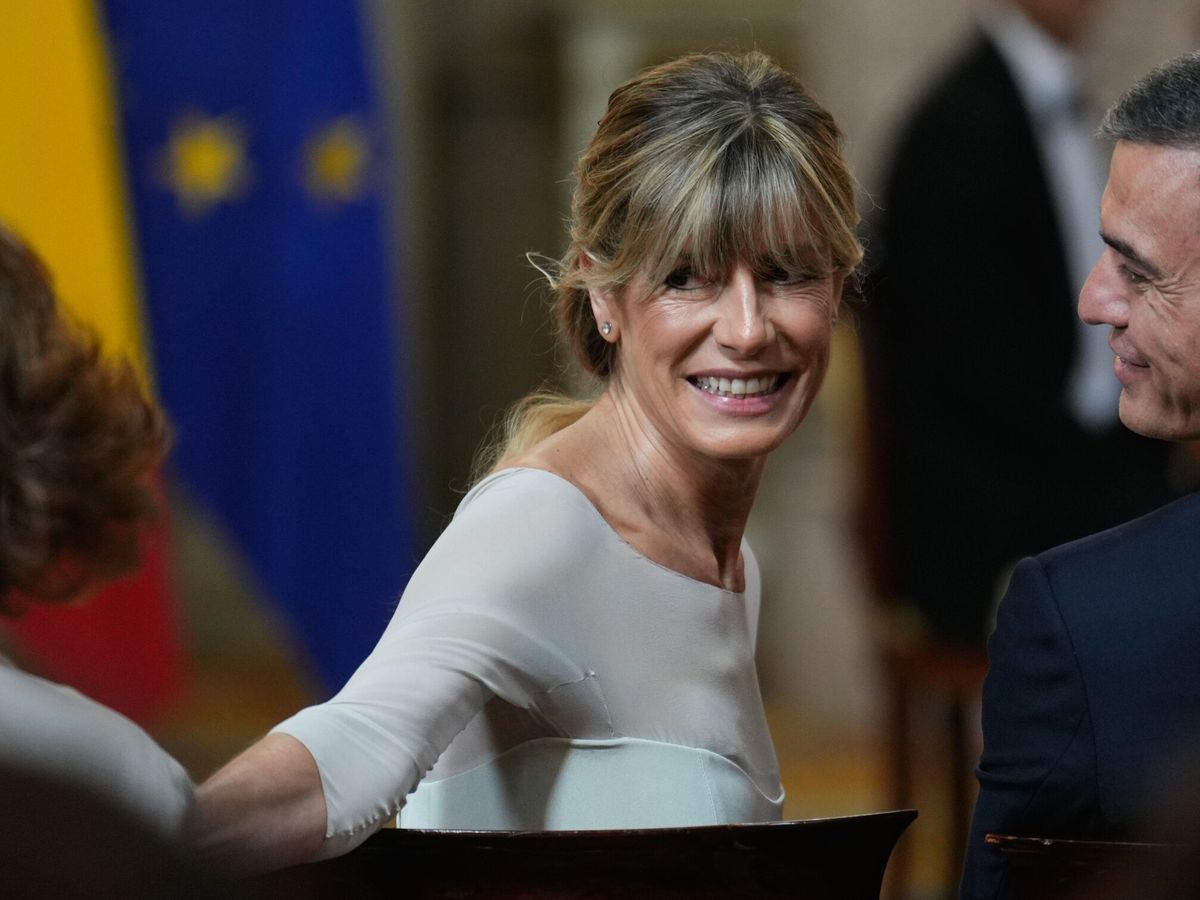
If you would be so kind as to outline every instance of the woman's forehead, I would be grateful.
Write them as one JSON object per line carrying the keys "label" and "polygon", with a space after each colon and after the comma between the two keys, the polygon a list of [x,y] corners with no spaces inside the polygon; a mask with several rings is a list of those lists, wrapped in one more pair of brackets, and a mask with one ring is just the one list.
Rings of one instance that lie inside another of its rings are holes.
{"label": "woman's forehead", "polygon": [[764,264],[785,266],[792,265],[820,266],[831,263],[832,253],[828,242],[815,242],[807,232],[796,232],[775,236],[774,240],[758,232],[753,235],[718,234],[705,241],[685,240],[675,254],[668,252],[660,259],[651,263],[649,267],[655,270],[683,264],[705,268],[726,269],[740,262],[756,267]]}

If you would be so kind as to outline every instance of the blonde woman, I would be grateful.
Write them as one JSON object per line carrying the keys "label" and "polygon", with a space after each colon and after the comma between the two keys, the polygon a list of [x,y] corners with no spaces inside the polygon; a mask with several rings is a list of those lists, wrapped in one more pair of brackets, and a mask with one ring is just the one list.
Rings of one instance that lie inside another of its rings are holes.
{"label": "blonde woman", "polygon": [[577,170],[569,248],[551,274],[561,335],[600,387],[590,402],[538,395],[520,404],[492,468],[463,499],[454,519],[415,573],[380,644],[338,695],[289,719],[199,789],[195,836],[201,849],[245,872],[346,852],[398,813],[402,826],[478,828],[580,828],[707,824],[778,819],[783,794],[753,665],[760,588],[758,570],[742,535],[767,458],[802,422],[824,378],[843,285],[860,259],[852,181],[841,159],[837,126],[793,77],[757,53],[696,55],[649,69],[617,89]]}

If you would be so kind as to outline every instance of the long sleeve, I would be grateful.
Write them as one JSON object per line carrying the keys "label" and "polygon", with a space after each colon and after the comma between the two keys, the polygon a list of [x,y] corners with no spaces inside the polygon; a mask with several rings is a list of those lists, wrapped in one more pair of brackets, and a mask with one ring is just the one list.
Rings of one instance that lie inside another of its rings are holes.
{"label": "long sleeve", "polygon": [[1084,684],[1070,636],[1045,571],[1036,559],[1025,559],[1017,566],[999,611],[996,628],[989,642],[990,667],[983,693],[984,750],[977,771],[980,791],[970,832],[961,896],[966,900],[1016,897],[1003,853],[984,844],[987,833],[1045,837],[1076,836],[1090,827],[1098,809],[1095,744]]}

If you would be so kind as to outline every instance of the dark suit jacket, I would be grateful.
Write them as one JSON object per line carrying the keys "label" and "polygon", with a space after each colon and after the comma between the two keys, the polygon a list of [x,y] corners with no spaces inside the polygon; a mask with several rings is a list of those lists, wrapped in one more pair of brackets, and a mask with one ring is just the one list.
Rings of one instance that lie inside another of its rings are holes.
{"label": "dark suit jacket", "polygon": [[983,645],[990,610],[1007,569],[1020,557],[1127,520],[1173,498],[1166,479],[1167,446],[1135,436],[1118,425],[1097,435],[1076,424],[1067,407],[1067,384],[1076,342],[1074,305],[1057,220],[1035,138],[1014,82],[995,48],[982,37],[934,84],[901,133],[869,248],[871,266],[862,334],[880,498],[875,502],[891,564],[886,593],[902,596],[923,613],[932,631],[941,638]]}
{"label": "dark suit jacket", "polygon": [[1149,800],[1180,750],[1200,751],[1200,495],[1196,493],[1135,521],[1020,562],[1000,608],[996,630],[988,642],[991,665],[983,693],[984,751],[977,771],[981,788],[974,816],[962,886],[963,898],[1015,897],[1001,852],[984,845],[985,834],[1116,840],[1158,836],[1141,833]]}

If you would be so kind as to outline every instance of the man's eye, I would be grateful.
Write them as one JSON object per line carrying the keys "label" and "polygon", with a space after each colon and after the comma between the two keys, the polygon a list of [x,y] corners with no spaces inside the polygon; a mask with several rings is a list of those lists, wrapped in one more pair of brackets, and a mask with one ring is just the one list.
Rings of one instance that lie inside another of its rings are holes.
{"label": "man's eye", "polygon": [[1146,285],[1150,280],[1140,273],[1133,270],[1126,266],[1121,266],[1121,270],[1124,277],[1132,284],[1136,286]]}

